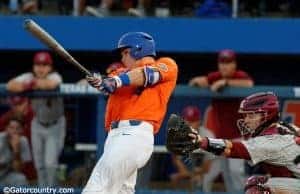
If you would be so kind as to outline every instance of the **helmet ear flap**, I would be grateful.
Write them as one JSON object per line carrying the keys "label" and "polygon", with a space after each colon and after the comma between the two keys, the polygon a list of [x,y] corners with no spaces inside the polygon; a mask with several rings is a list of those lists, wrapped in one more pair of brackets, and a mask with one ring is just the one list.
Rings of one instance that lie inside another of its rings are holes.
{"label": "helmet ear flap", "polygon": [[140,58],[140,54],[142,50],[142,47],[139,45],[135,45],[135,47],[131,48],[130,49],[130,55],[134,58]]}

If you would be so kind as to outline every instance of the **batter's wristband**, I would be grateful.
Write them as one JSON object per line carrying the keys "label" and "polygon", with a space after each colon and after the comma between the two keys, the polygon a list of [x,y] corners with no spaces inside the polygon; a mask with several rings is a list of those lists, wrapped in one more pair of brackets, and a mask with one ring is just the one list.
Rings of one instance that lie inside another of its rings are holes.
{"label": "batter's wristband", "polygon": [[127,73],[123,73],[118,76],[119,77],[121,81],[123,86],[127,86],[130,85],[130,79]]}

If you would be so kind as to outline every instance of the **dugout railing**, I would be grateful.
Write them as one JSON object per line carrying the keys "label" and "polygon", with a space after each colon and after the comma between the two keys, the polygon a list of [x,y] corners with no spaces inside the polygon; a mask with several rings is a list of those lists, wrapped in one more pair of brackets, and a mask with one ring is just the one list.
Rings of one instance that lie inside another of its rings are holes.
{"label": "dugout railing", "polygon": [[[73,118],[74,126],[76,128],[75,132],[80,133],[76,136],[76,140],[74,149],[78,151],[96,151],[98,157],[101,155],[106,135],[104,128],[104,123],[105,105],[107,97],[90,87],[85,85],[69,84],[62,84],[60,87],[52,91],[36,91],[19,94],[30,97],[55,97],[60,96],[66,99],[65,105],[67,109],[72,109],[76,112]],[[210,104],[211,99],[232,99],[234,98],[239,99],[256,92],[272,91],[278,95],[281,103],[281,108],[283,112],[281,116],[283,120],[288,120],[297,124],[300,125],[300,87],[280,86],[256,86],[252,88],[225,88],[220,92],[212,92],[208,89],[202,89],[178,84],[169,102],[166,118],[172,113],[179,113],[185,105],[197,105],[201,110],[203,115],[205,115],[205,111]],[[166,130],[164,121],[160,131],[155,138],[155,154],[168,153],[164,146]],[[141,188],[138,188],[137,192],[142,194],[151,193],[157,194],[161,193],[165,194],[172,193],[186,193],[181,191],[176,192],[173,190],[138,190]],[[4,99],[15,94],[7,92],[5,84],[0,84],[0,98]],[[90,133],[89,135],[95,137],[89,138],[82,138],[81,135],[86,133]],[[80,193],[80,188],[75,190],[75,193]],[[2,101],[2,107],[5,107],[5,101]],[[74,99],[71,101],[67,99]],[[202,193],[197,191],[195,193]]]}
{"label": "dugout railing", "polygon": [[[204,115],[205,110],[209,104],[211,99],[216,98],[222,99],[231,98],[241,98],[256,92],[271,91],[277,94],[281,101],[281,107],[283,112],[282,117],[296,123],[300,121],[300,116],[297,112],[298,108],[298,102],[297,100],[300,96],[300,87],[280,86],[256,86],[252,88],[226,88],[221,92],[212,92],[208,89],[202,89],[178,84],[170,100],[166,117],[171,113],[179,113],[184,106],[191,104],[198,105]],[[84,111],[90,111],[89,115],[93,115],[93,117],[89,117],[89,120],[84,119],[84,122],[93,122],[93,125],[88,125],[94,129],[86,130],[88,131],[94,131],[96,137],[94,142],[88,142],[91,140],[86,140],[83,142],[78,141],[75,145],[77,150],[83,150],[92,151],[96,149],[98,157],[101,153],[106,135],[104,128],[104,120],[106,97],[98,92],[94,89],[88,86],[72,84],[62,84],[58,89],[51,91],[37,91],[24,93],[20,94],[31,97],[46,96],[61,96],[65,98],[73,98],[77,100],[70,105],[65,105],[74,108],[76,111],[80,111],[82,115]],[[158,134],[155,139],[155,152],[165,152],[164,144],[165,132],[165,122],[164,122],[159,133]],[[7,92],[5,84],[0,84],[0,97],[4,98],[15,94]],[[77,110],[75,104],[84,99],[88,100],[82,104],[76,106],[86,106],[86,102],[89,102],[89,106],[85,107],[86,109]],[[76,115],[74,119],[80,119],[80,115]],[[291,106],[295,108],[288,108],[289,110],[285,110],[286,108]],[[300,114],[300,105],[299,107],[299,112]]]}

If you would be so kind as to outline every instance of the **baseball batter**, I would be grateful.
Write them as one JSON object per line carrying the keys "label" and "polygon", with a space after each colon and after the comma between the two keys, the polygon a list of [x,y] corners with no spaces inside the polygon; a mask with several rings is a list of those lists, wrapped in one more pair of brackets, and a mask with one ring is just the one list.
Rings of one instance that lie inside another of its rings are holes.
{"label": "baseball batter", "polygon": [[[35,114],[31,124],[31,136],[33,155],[35,165],[38,175],[38,184],[41,186],[52,186],[56,184],[56,171],[58,164],[59,155],[63,147],[66,130],[64,112],[63,99],[56,97],[51,98],[49,97],[40,97],[31,99],[32,106]],[[33,61],[33,72],[24,73],[9,81],[7,85],[7,90],[14,92],[21,92],[31,90],[48,90],[55,89],[58,85],[62,83],[62,77],[57,72],[53,71],[53,67],[52,65],[53,61],[51,55],[47,52],[39,52],[35,54]]]}
{"label": "baseball batter", "polygon": [[104,152],[100,159],[97,163],[82,193],[89,194],[93,193],[104,194],[134,193],[134,189],[136,182],[137,170],[145,165],[152,153],[154,144],[154,134],[158,132],[166,112],[167,104],[172,92],[175,87],[177,78],[177,65],[173,59],[166,57],[155,59],[156,53],[154,40],[149,34],[141,32],[132,32],[124,34],[120,39],[117,48],[121,55],[121,60],[126,68],[119,69],[106,78],[103,79],[95,74],[91,77],[87,77],[88,82],[94,87],[104,93],[109,94],[109,98],[107,103],[105,119],[105,127],[108,131],[108,136],[105,143]]}
{"label": "baseball batter", "polygon": [[264,170],[271,178],[262,176],[258,177],[251,177],[248,181],[245,188],[246,194],[269,194],[277,193],[300,194],[300,170],[295,163],[295,159],[300,153],[300,138],[298,135],[299,128],[292,125],[279,122],[279,103],[277,98],[272,92],[263,92],[254,94],[244,99],[240,105],[239,112],[244,116],[237,123],[241,133],[246,139],[242,141],[234,141],[202,137],[191,132],[189,135],[198,147],[218,155],[234,158],[240,158],[248,160],[253,164],[261,163]]}

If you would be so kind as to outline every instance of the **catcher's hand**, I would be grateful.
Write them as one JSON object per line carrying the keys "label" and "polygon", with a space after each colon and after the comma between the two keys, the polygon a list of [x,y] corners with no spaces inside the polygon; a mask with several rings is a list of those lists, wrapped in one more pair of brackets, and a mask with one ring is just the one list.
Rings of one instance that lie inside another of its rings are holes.
{"label": "catcher's hand", "polygon": [[198,136],[199,138],[198,132],[190,127],[182,118],[175,114],[172,114],[168,120],[167,127],[167,135],[166,146],[169,151],[175,154],[181,155],[185,155],[190,153],[199,148],[199,141]]}

